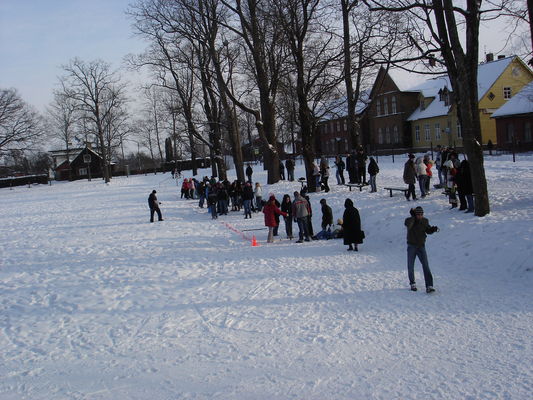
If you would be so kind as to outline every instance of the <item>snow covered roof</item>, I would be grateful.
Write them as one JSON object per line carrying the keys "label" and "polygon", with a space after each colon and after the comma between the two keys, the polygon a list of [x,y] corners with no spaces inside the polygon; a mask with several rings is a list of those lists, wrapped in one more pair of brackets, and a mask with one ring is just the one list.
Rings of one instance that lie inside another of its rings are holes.
{"label": "snow covered roof", "polygon": [[505,104],[492,114],[492,117],[495,118],[514,115],[525,114],[533,113],[533,81],[527,85],[522,88],[522,90],[506,102]]}
{"label": "snow covered roof", "polygon": [[[420,92],[426,98],[435,98],[423,111],[419,106],[407,120],[411,121],[445,115],[449,112],[450,106],[446,106],[444,102],[439,100],[438,91],[444,88],[451,90],[451,85],[448,75],[433,78],[421,83],[406,90],[410,92]],[[478,65],[478,101],[482,99],[489,89],[511,63],[515,56],[512,56]]]}
{"label": "snow covered roof", "polygon": [[[341,118],[347,116],[347,97],[343,97],[330,102],[327,106],[328,110],[324,114],[321,119],[321,121],[326,121]],[[358,101],[356,105],[355,113],[360,114],[367,107],[369,100],[369,91],[361,91]]]}

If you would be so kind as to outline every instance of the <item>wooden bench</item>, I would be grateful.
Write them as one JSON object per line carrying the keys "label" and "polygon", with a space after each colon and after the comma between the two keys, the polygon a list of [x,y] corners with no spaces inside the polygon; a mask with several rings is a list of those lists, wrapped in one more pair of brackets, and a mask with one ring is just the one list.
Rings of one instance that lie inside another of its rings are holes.
{"label": "wooden bench", "polygon": [[408,188],[407,188],[389,187],[385,187],[382,189],[388,190],[390,194],[390,197],[393,197],[393,191],[399,191],[403,192],[404,195],[407,196]]}
{"label": "wooden bench", "polygon": [[362,192],[362,188],[366,186],[368,186],[368,184],[352,183],[348,183],[344,185],[347,186],[348,186],[350,191],[352,191],[352,188],[355,187],[359,188],[360,192]]}

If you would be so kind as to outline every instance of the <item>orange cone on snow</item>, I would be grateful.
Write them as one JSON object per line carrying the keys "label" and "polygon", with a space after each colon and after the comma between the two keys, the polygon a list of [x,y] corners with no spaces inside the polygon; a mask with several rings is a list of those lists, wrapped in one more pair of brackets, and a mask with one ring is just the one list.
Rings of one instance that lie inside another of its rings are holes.
{"label": "orange cone on snow", "polygon": [[252,247],[256,247],[259,246],[256,240],[256,238],[254,234],[252,237]]}

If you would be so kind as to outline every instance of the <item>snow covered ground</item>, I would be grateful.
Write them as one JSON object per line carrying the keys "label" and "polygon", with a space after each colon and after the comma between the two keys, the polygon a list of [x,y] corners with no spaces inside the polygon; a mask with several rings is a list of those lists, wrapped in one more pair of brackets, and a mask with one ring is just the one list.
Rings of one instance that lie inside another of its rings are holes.
{"label": "snow covered ground", "polygon": [[[168,174],[115,178],[108,186],[97,180],[0,190],[0,399],[499,399],[533,399],[533,156],[528,155],[513,163],[508,156],[486,158],[492,213],[483,218],[448,209],[447,199],[437,190],[421,202],[432,225],[440,226],[440,232],[428,237],[427,248],[437,290],[435,294],[408,291],[404,219],[413,203],[379,188],[378,193],[350,191],[331,180],[331,193],[311,194],[315,231],[320,225],[319,199],[326,197],[336,219],[342,216],[344,199],[351,197],[360,212],[367,239],[358,252],[347,252],[340,239],[297,244],[286,239],[282,223],[280,241],[266,245],[266,230],[246,231],[257,235],[260,246],[255,247],[227,227],[226,223],[239,230],[263,228],[262,214],[246,220],[237,211],[213,221],[194,201],[180,200],[178,187]],[[379,157],[378,187],[400,184],[404,158],[397,156],[394,164],[390,157]],[[165,221],[150,224],[146,199],[152,188],[158,192]],[[300,188],[299,182],[282,182],[263,189],[279,197]],[[266,183],[266,174],[255,167],[254,179]],[[419,261],[415,268],[419,287],[424,287]],[[303,176],[302,165],[297,166],[296,177]]]}

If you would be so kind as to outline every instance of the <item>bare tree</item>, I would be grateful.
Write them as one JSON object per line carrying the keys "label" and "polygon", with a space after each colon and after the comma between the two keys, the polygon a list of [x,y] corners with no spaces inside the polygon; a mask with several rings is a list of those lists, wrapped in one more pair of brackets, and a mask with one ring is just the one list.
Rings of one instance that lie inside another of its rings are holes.
{"label": "bare tree", "polygon": [[111,149],[107,146],[106,133],[106,121],[109,121],[110,115],[122,105],[125,96],[124,92],[125,86],[121,82],[116,72],[112,71],[110,65],[100,60],[86,62],[76,58],[67,65],[63,66],[66,75],[60,78],[63,94],[77,104],[79,110],[85,113],[94,126],[100,148],[99,150],[103,161],[102,168],[106,184],[111,179],[110,168],[110,157]]}
{"label": "bare tree", "polygon": [[[59,92],[55,92],[53,101],[49,106],[47,110],[48,114],[48,120],[52,130],[51,134],[59,139],[61,143],[65,146],[66,152],[67,162],[70,163],[70,151],[74,140],[77,139],[76,134],[76,125],[80,118],[80,115],[77,108],[77,104],[63,93]],[[72,177],[72,171],[69,165],[69,173],[71,179]]]}
{"label": "bare tree", "polygon": [[43,129],[42,120],[39,114],[30,106],[24,102],[15,89],[0,89],[0,156],[12,150],[18,150],[22,151],[30,149],[36,145],[36,141],[44,135]]}
{"label": "bare tree", "polygon": [[484,216],[490,213],[490,207],[485,173],[478,102],[478,79],[479,29],[481,20],[498,18],[502,13],[502,6],[495,7],[489,3],[485,6],[480,0],[467,0],[459,5],[450,0],[433,0],[429,2],[413,2],[405,0],[364,0],[374,10],[404,13],[410,17],[412,52],[426,59],[431,55],[431,61],[443,65],[447,72],[456,101],[457,111],[463,135],[463,146],[470,163],[475,199],[475,215]]}
{"label": "bare tree", "polygon": [[[312,164],[315,160],[315,141],[318,120],[315,115],[315,111],[321,108],[332,96],[339,96],[338,85],[342,78],[342,72],[340,61],[339,45],[333,32],[326,24],[330,19],[332,11],[318,0],[274,0],[277,8],[277,20],[280,27],[283,31],[288,44],[291,70],[295,81],[296,96],[298,101],[298,113],[302,144],[302,150],[306,168],[306,173],[308,184],[314,181]],[[309,191],[315,191],[315,184],[309,185]]]}

